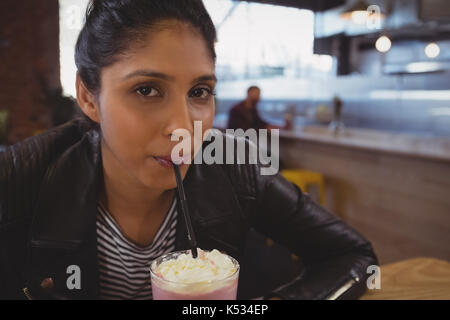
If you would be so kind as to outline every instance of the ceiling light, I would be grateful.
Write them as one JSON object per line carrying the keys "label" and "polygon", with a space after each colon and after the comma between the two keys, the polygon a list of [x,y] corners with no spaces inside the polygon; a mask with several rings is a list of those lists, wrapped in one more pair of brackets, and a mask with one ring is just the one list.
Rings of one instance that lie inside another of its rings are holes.
{"label": "ceiling light", "polygon": [[378,38],[375,44],[376,49],[380,52],[383,53],[384,53],[388,52],[391,48],[392,43],[390,39],[386,36],[382,36]]}
{"label": "ceiling light", "polygon": [[425,54],[426,54],[428,58],[436,58],[440,53],[440,48],[436,43],[432,42],[425,47]]}

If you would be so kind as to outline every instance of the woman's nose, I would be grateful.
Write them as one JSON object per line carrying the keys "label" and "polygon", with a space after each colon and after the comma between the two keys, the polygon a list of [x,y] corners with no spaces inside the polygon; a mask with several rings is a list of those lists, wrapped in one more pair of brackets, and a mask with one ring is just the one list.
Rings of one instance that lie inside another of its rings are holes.
{"label": "woman's nose", "polygon": [[164,128],[164,135],[170,136],[174,135],[177,136],[176,129],[182,129],[187,130],[192,136],[193,132],[193,121],[190,114],[188,104],[185,99],[177,99],[177,101],[173,101],[171,106],[169,107],[169,111],[166,124]]}

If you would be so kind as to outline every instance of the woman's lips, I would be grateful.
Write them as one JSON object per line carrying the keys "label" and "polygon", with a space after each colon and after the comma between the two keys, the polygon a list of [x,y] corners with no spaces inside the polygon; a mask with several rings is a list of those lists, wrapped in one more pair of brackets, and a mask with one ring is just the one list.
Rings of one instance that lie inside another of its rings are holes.
{"label": "woman's lips", "polygon": [[173,168],[174,163],[175,164],[177,164],[180,166],[181,166],[187,163],[185,159],[181,156],[173,161],[172,160],[171,156],[152,156],[159,164],[166,168]]}
{"label": "woman's lips", "polygon": [[163,156],[159,157],[155,156],[153,158],[162,166],[166,168],[172,168],[173,166],[173,164],[170,157]]}

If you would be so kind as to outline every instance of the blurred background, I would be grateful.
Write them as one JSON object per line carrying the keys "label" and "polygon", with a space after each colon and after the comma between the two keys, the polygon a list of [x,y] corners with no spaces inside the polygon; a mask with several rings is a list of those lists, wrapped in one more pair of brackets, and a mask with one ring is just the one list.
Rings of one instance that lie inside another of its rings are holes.
{"label": "blurred background", "polygon": [[[217,74],[218,78],[215,127],[226,129],[230,107],[246,98],[248,86],[255,85],[262,89],[257,111],[266,122],[281,126],[288,121],[292,125],[280,132],[280,151],[284,175],[314,197],[320,203],[363,233],[373,244],[382,264],[418,256],[450,260],[450,2],[443,0],[268,0],[262,1],[203,0],[218,30],[217,55]],[[82,23],[87,0],[1,0],[0,8],[0,149],[69,120],[77,114],[78,108],[74,99],[75,85],[74,45]],[[260,238],[269,247],[278,248],[270,239]]]}

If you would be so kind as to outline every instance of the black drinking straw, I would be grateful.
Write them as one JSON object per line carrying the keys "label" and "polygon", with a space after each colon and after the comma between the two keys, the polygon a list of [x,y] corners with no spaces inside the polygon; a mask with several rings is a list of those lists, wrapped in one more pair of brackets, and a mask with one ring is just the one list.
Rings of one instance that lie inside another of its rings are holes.
{"label": "black drinking straw", "polygon": [[179,168],[177,164],[173,163],[174,170],[176,178],[177,184],[177,189],[181,207],[185,221],[187,229],[187,233],[188,239],[190,245],[193,258],[197,258],[198,254],[197,249],[197,244],[190,217],[187,204],[186,196],[184,190]]}

